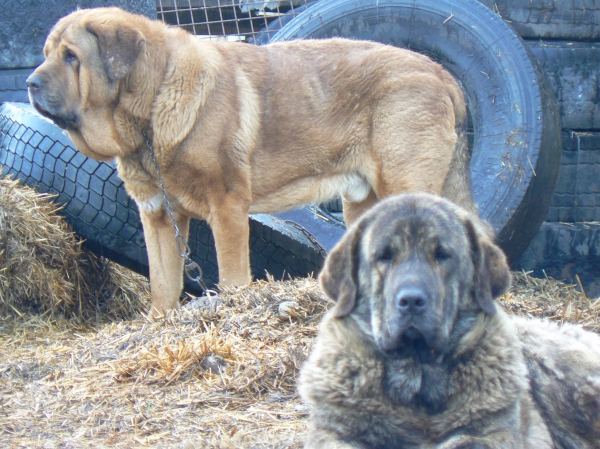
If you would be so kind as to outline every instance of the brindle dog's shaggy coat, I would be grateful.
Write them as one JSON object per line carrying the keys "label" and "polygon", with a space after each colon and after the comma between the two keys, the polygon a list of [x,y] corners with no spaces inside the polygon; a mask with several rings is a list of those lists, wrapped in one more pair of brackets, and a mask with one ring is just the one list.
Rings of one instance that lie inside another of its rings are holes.
{"label": "brindle dog's shaggy coat", "polygon": [[575,327],[559,329],[542,321],[510,319],[493,301],[509,287],[510,276],[503,253],[490,241],[487,230],[462,209],[445,200],[424,193],[394,197],[380,203],[356,222],[330,255],[321,276],[322,288],[337,304],[324,318],[314,349],[301,372],[299,389],[304,399],[313,404],[307,448],[333,449],[350,448],[472,448],[597,448],[600,440],[600,337]]}
{"label": "brindle dog's shaggy coat", "polygon": [[139,206],[149,258],[154,313],[177,307],[182,284],[182,263],[143,133],[151,138],[180,230],[187,235],[190,216],[208,220],[214,235],[222,284],[245,284],[250,281],[248,213],[274,212],[343,195],[345,219],[350,223],[378,199],[404,191],[426,191],[441,194],[473,210],[469,181],[468,154],[464,131],[466,108],[462,93],[454,79],[438,64],[414,52],[375,43],[339,39],[285,42],[261,47],[236,43],[202,41],[179,29],[113,8],[77,11],[59,21],[48,36],[44,49],[46,60],[28,79],[30,99],[37,110],[65,129],[81,153],[98,160],[116,159],[126,189]]}

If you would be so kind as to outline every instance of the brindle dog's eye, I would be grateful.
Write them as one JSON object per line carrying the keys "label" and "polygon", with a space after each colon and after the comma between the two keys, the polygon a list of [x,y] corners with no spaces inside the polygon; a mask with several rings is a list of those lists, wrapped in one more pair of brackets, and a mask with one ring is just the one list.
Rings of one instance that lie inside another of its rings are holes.
{"label": "brindle dog's eye", "polygon": [[377,261],[381,262],[386,263],[392,262],[393,258],[393,252],[391,248],[387,247],[383,249],[377,254]]}
{"label": "brindle dog's eye", "polygon": [[439,245],[436,248],[434,256],[437,261],[441,262],[451,258],[451,255],[449,251],[445,248]]}
{"label": "brindle dog's eye", "polygon": [[69,64],[71,64],[77,61],[77,56],[72,51],[67,49],[65,53],[65,62]]}

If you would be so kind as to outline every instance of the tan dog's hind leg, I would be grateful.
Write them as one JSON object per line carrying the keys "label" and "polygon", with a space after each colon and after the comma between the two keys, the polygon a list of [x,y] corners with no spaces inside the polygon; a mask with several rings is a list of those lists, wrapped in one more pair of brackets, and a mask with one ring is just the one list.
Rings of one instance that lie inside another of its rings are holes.
{"label": "tan dog's hind leg", "polygon": [[344,220],[347,226],[349,226],[360,217],[361,214],[367,210],[376,203],[378,199],[374,191],[371,190],[368,195],[365,199],[359,202],[353,202],[347,201],[343,199],[343,206]]}
{"label": "tan dog's hind leg", "polygon": [[[377,178],[372,177],[372,184],[379,200],[397,194],[412,192],[425,192],[437,195],[442,193],[444,184],[455,150],[457,136],[455,128],[454,115],[450,99],[446,97],[439,98],[440,87],[433,89],[422,86],[419,91],[405,90],[390,94],[381,104],[374,119],[373,142],[375,164],[379,169]],[[436,83],[435,77],[431,82]]]}
{"label": "tan dog's hind leg", "polygon": [[[165,311],[179,307],[179,299],[183,286],[183,260],[179,253],[178,245],[175,236],[174,227],[168,215],[163,211],[148,212],[140,210],[148,256],[150,269],[150,278],[152,297],[151,309],[149,313],[150,318],[160,317]],[[187,239],[190,219],[179,215],[175,214],[178,226],[182,235]]]}

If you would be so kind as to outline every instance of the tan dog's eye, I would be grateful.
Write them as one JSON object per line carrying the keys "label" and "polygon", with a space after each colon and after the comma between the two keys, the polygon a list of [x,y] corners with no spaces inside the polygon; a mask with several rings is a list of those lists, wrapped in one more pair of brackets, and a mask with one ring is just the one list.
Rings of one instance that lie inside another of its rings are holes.
{"label": "tan dog's eye", "polygon": [[65,54],[64,58],[66,63],[68,64],[72,64],[78,60],[77,56],[70,50],[68,48],[65,52]]}

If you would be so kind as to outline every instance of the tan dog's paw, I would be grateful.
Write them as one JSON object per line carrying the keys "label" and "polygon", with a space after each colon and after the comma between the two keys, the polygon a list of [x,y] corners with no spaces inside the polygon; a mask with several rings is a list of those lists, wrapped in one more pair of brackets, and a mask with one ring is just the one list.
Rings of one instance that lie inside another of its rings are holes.
{"label": "tan dog's paw", "polygon": [[147,315],[147,319],[151,321],[157,321],[163,319],[173,310],[179,309],[180,305],[178,304],[174,307],[172,307],[165,310],[164,308],[160,307],[157,308],[156,306],[152,305]]}

